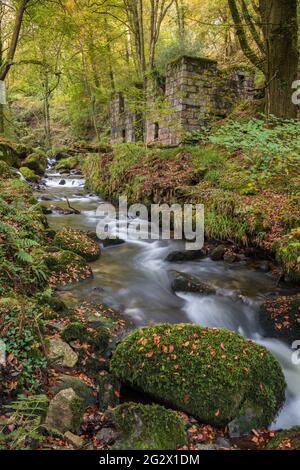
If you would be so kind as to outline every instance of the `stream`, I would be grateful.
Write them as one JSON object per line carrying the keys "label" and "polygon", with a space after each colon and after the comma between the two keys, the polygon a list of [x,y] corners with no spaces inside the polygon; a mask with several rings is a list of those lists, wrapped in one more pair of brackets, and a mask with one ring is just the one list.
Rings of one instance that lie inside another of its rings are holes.
{"label": "stream", "polygon": [[[300,366],[292,363],[292,348],[280,341],[265,337],[258,321],[258,312],[260,304],[267,296],[280,291],[271,275],[261,272],[247,263],[236,263],[214,262],[207,258],[198,261],[179,263],[168,263],[164,261],[167,255],[171,252],[184,249],[184,242],[172,240],[146,241],[127,241],[120,245],[103,248],[101,258],[92,264],[94,278],[73,287],[61,295],[70,296],[79,301],[103,302],[119,310],[137,325],[146,325],[167,322],[190,322],[209,327],[222,327],[238,332],[247,338],[252,339],[268,348],[278,359],[284,371],[288,387],[285,405],[273,426],[273,429],[288,428],[300,424]],[[50,166],[45,177],[45,189],[37,193],[38,199],[46,206],[67,207],[66,197],[72,207],[81,211],[81,215],[65,215],[54,213],[47,216],[52,229],[59,229],[66,226],[78,229],[95,231],[98,220],[95,213],[98,206],[103,200],[99,197],[87,192],[84,187],[84,179],[79,175],[63,176],[53,171]],[[173,294],[171,289],[170,272],[174,270],[196,275],[201,279],[213,284],[217,289],[217,295]],[[59,184],[62,179],[66,180],[64,185]]]}

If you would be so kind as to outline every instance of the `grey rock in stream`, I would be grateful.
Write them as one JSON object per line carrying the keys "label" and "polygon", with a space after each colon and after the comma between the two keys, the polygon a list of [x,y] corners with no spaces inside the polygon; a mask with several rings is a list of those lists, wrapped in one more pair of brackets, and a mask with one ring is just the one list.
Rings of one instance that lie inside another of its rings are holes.
{"label": "grey rock in stream", "polygon": [[173,280],[171,285],[173,292],[187,292],[203,294],[208,295],[217,293],[214,287],[207,283],[194,276],[190,275],[186,273],[177,272],[173,272]]}
{"label": "grey rock in stream", "polygon": [[168,262],[181,262],[192,261],[202,259],[207,255],[201,250],[195,250],[197,251],[190,250],[192,251],[176,251],[171,253],[166,257],[165,261]]}

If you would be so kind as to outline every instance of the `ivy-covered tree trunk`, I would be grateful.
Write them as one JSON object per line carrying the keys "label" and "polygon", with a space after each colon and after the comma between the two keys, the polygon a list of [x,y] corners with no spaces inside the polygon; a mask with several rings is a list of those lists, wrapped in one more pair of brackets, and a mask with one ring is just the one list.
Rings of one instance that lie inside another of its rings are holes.
{"label": "ivy-covered tree trunk", "polygon": [[297,0],[264,0],[265,6],[265,35],[267,58],[266,63],[266,113],[274,115],[281,118],[297,118],[297,107],[292,102],[292,83],[297,79],[298,61],[298,52],[297,47],[298,35],[297,12]]}

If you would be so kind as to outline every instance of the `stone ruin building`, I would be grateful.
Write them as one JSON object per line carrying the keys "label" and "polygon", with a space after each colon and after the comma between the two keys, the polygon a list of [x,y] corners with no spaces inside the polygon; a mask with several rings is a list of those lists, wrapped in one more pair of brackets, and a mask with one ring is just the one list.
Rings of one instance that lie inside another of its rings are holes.
{"label": "stone ruin building", "polygon": [[225,71],[218,68],[217,62],[209,59],[184,56],[168,65],[163,89],[158,90],[158,87],[152,86],[147,94],[147,100],[154,101],[155,97],[160,93],[164,98],[166,110],[155,122],[149,121],[143,122],[142,114],[135,111],[124,94],[120,93],[115,94],[111,102],[111,143],[144,141],[148,144],[157,143],[167,146],[175,146],[180,144],[188,133],[199,132],[205,126],[209,126],[213,120],[222,119],[229,115],[236,101],[242,99],[252,99],[254,92],[254,73],[246,69],[231,68]]}

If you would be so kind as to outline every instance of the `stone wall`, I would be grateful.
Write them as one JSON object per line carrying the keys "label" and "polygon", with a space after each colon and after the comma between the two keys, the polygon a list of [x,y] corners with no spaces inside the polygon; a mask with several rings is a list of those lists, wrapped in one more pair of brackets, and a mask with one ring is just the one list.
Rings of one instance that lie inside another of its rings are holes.
{"label": "stone wall", "polygon": [[143,140],[143,124],[142,119],[138,112],[134,111],[131,102],[121,93],[116,93],[112,99],[110,108],[111,120],[111,125],[110,140],[112,144],[116,144],[124,142],[135,142],[139,140]]}
{"label": "stone wall", "polygon": [[[147,93],[147,100],[150,109],[157,96],[164,96],[166,109],[163,114],[153,113],[151,118],[145,122],[145,140],[148,144],[158,142],[163,145],[177,145],[181,143],[187,133],[195,131],[201,131],[202,126],[209,126],[213,120],[225,118],[232,110],[235,103],[241,98],[253,98],[254,80],[254,74],[247,70],[232,68],[226,71],[220,70],[216,61],[208,59],[183,56],[168,65],[165,86],[163,90],[153,82],[149,82]],[[126,99],[118,94],[113,99],[111,105],[111,142],[116,143],[124,141],[129,142],[140,140],[142,135],[141,124],[142,119],[130,110],[130,106]]]}
{"label": "stone wall", "polygon": [[248,98],[253,96],[254,80],[254,74],[243,70],[220,71],[216,62],[208,59],[187,57],[182,57],[168,66],[166,82],[166,99],[173,111],[167,118],[161,121],[158,140],[162,145],[178,145],[183,139],[186,133],[201,130],[201,126],[208,126],[212,120],[224,118],[231,112],[234,104],[239,98]]}
{"label": "stone wall", "polygon": [[124,112],[124,97],[122,93],[118,93],[113,96],[111,101],[110,108],[111,122],[111,126],[110,139],[112,144],[120,143],[126,141],[125,127]]}

